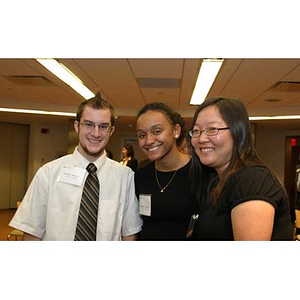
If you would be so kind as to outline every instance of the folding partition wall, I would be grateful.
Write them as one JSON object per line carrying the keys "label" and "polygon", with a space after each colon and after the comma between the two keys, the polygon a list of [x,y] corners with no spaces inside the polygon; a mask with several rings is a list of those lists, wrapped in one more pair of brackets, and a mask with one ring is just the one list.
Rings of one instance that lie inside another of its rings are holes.
{"label": "folding partition wall", "polygon": [[27,125],[12,124],[6,123],[0,123],[0,209],[16,208],[16,202],[22,200],[27,188],[27,170],[28,158],[29,136],[29,126]]}

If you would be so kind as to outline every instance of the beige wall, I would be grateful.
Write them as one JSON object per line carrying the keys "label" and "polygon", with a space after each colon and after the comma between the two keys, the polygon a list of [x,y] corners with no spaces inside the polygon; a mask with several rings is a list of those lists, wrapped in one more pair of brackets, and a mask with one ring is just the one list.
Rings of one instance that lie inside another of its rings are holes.
{"label": "beige wall", "polygon": [[[261,159],[273,169],[279,177],[282,182],[284,182],[285,136],[300,136],[300,129],[291,130],[287,130],[283,127],[276,125],[276,129],[268,123],[262,123],[264,122],[256,124],[256,132],[255,137],[257,150]],[[106,147],[112,151],[115,160],[119,161],[122,157],[122,148],[126,139],[134,139],[136,138],[135,134],[129,134],[128,132],[124,132],[119,128],[117,128]],[[77,144],[77,135],[73,128],[73,120],[69,125],[69,129],[68,138],[70,143],[67,149],[67,152],[71,153]],[[133,145],[136,158],[140,161],[147,158],[138,145],[136,140]]]}
{"label": "beige wall", "polygon": [[0,191],[1,195],[0,200],[0,209],[16,208],[16,204],[23,196],[27,188],[27,176],[28,154],[29,126],[25,125],[5,123],[0,123],[0,130],[1,134],[0,145]]}
{"label": "beige wall", "polygon": [[[34,175],[39,168],[46,163],[63,155],[67,154],[68,148],[69,120],[65,120],[65,122],[58,124],[44,124],[34,123],[30,125],[29,151],[28,166],[28,176],[27,181],[29,185]],[[41,130],[43,129],[47,129],[50,131],[47,133],[42,133]]]}
{"label": "beige wall", "polygon": [[[73,122],[67,119],[59,124],[35,123],[30,124],[29,150],[28,161],[28,171],[27,184],[29,185],[38,168],[47,162],[67,153],[71,153],[77,144],[77,136],[73,128]],[[275,129],[268,124],[260,123],[256,127],[256,147],[261,159],[271,167],[272,167],[283,183],[284,181],[284,170],[285,148],[285,136],[300,136],[300,129],[288,130],[279,126]],[[129,134],[117,128],[110,140],[107,146],[113,153],[115,161],[121,160],[124,141],[131,138],[135,139],[135,134]],[[136,158],[140,161],[147,158],[140,149],[136,141],[133,144]],[[42,128],[50,129],[47,134],[41,133]]]}
{"label": "beige wall", "polygon": [[[37,124],[32,124],[30,133],[29,162],[29,169],[28,176],[31,181],[33,175],[41,165],[55,158],[60,154],[72,152],[77,144],[77,135],[73,128],[73,121],[68,121],[67,119],[65,125]],[[291,130],[287,130],[283,127],[278,126],[275,130],[268,124],[260,123],[256,125],[256,147],[261,159],[273,169],[279,177],[282,182],[284,182],[284,170],[285,148],[285,137],[294,135],[296,136],[300,136],[300,129]],[[118,161],[121,160],[122,154],[122,148],[126,139],[131,138],[135,138],[135,134],[129,134],[117,128],[106,147],[113,152],[114,159]],[[140,149],[136,141],[133,145],[136,157],[139,161],[145,159],[146,157]],[[49,134],[41,134],[40,132],[41,128],[49,128]]]}
{"label": "beige wall", "polygon": [[256,129],[256,148],[261,159],[273,169],[283,184],[284,182],[284,178],[285,156],[285,137],[290,136],[300,136],[300,128],[293,130],[288,130],[281,126],[272,127],[266,123],[258,123]]}

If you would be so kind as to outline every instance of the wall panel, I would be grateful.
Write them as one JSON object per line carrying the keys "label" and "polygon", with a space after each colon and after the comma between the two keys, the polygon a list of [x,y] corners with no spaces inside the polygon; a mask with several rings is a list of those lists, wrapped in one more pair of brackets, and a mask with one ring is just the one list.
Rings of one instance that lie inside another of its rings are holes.
{"label": "wall panel", "polygon": [[16,208],[16,202],[22,200],[26,190],[27,176],[28,153],[29,131],[29,125],[23,125],[4,123],[0,123],[0,133],[1,137],[0,142],[0,209]]}

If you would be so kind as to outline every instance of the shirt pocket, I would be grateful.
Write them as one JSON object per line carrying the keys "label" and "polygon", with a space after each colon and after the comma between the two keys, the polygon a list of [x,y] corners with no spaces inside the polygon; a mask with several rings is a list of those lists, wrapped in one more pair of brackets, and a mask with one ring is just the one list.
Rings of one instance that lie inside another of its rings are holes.
{"label": "shirt pocket", "polygon": [[100,200],[99,203],[98,216],[98,220],[99,224],[98,229],[100,232],[101,236],[104,232],[107,238],[107,239],[112,238],[117,235],[121,235],[122,224],[123,218],[123,214],[124,206],[123,202],[114,200]]}

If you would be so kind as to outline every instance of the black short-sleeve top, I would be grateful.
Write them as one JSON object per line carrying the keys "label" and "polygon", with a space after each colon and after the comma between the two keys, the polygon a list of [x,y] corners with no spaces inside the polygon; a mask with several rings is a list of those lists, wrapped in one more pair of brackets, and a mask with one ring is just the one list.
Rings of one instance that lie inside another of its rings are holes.
{"label": "black short-sleeve top", "polygon": [[290,207],[286,192],[281,184],[271,173],[267,168],[261,167],[246,166],[230,178],[222,193],[218,202],[215,206],[211,205],[204,208],[200,211],[199,217],[194,230],[194,239],[199,240],[234,240],[231,222],[231,210],[238,205],[247,201],[254,200],[261,200],[269,202],[275,209],[275,216],[272,236],[271,240],[292,240],[293,236],[292,225],[290,215]]}

